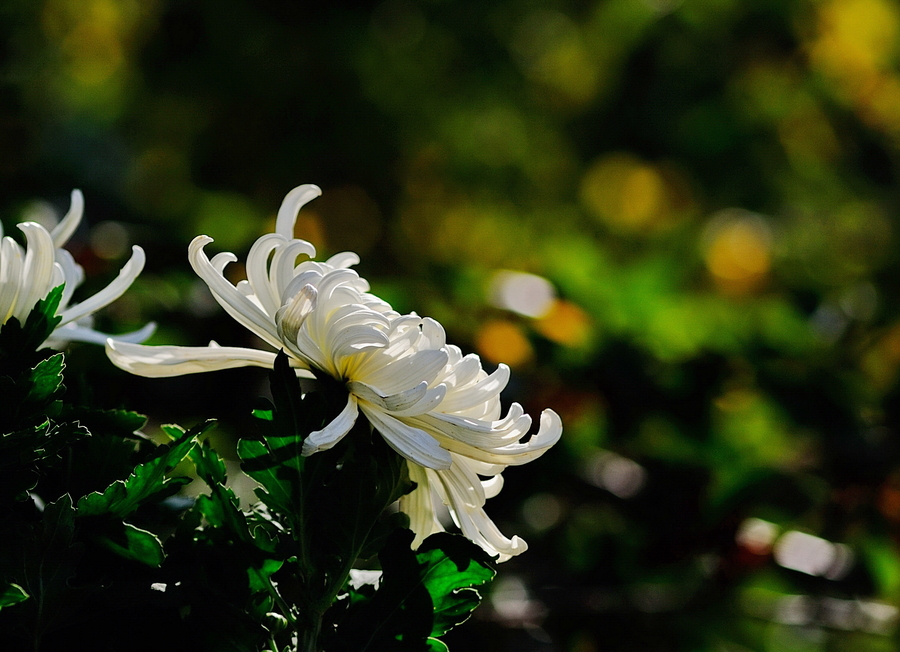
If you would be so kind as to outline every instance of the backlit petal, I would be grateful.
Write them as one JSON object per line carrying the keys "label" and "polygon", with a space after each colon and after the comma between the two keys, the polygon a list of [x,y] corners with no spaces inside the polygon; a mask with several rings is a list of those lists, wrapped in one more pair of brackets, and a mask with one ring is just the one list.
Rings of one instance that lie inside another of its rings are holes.
{"label": "backlit petal", "polygon": [[360,408],[373,426],[383,436],[385,440],[394,450],[407,459],[422,466],[433,469],[448,469],[451,463],[450,453],[439,445],[436,440],[423,431],[392,417],[386,413],[368,407],[364,404],[360,404]]}
{"label": "backlit petal", "polygon": [[307,456],[319,451],[330,449],[344,437],[354,426],[359,413],[355,395],[349,394],[347,403],[338,416],[326,425],[323,429],[310,433],[303,442],[302,455]]}
{"label": "backlit petal", "polygon": [[276,353],[238,347],[193,347],[171,346],[149,346],[119,341],[109,338],[106,342],[106,352],[111,361],[117,366],[131,373],[147,377],[167,377],[248,366],[272,368]]}

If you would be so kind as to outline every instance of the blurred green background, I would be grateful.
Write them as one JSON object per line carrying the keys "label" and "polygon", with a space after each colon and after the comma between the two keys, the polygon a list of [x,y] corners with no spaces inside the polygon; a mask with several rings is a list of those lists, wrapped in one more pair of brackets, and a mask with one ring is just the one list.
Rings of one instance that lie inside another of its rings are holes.
{"label": "blurred green background", "polygon": [[[151,343],[255,345],[250,336],[218,309],[186,263],[187,242],[201,232],[216,238],[209,250],[245,253],[254,239],[271,228],[283,194],[300,183],[318,183],[325,194],[302,211],[296,231],[326,255],[351,248],[362,255],[359,270],[394,307],[438,318],[455,344],[514,370],[505,399],[521,401],[532,414],[552,406],[565,420],[564,440],[539,461],[506,472],[506,490],[487,507],[504,532],[523,535],[532,549],[504,565],[484,608],[446,640],[457,649],[537,651],[817,652],[898,650],[900,613],[900,336],[897,184],[900,149],[900,8],[891,0],[629,0],[560,1],[389,0],[367,4],[221,0],[6,0],[0,4],[0,213],[6,226],[23,219],[52,220],[65,210],[72,187],[86,193],[86,218],[71,247],[89,275],[84,294],[112,278],[134,242],[148,251],[148,267],[129,293],[101,315],[99,326],[117,333],[155,319],[161,326]],[[74,346],[68,364],[86,377],[69,391],[142,411],[155,423],[217,416],[224,450],[247,425],[252,398],[266,391],[264,370],[239,370],[164,380],[135,379],[111,367],[97,348]]]}

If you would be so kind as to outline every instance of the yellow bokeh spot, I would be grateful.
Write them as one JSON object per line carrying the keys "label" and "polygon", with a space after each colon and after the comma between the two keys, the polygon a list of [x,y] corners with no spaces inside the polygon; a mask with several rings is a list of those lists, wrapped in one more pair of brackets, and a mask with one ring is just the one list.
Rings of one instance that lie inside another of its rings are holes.
{"label": "yellow bokeh spot", "polygon": [[519,326],[506,320],[496,320],[485,323],[476,336],[476,347],[480,355],[488,361],[495,364],[505,363],[512,367],[521,365],[531,360],[533,356],[533,348]]}
{"label": "yellow bokeh spot", "polygon": [[579,108],[589,103],[597,94],[603,82],[604,62],[591,47],[590,37],[586,36],[582,28],[562,13],[553,10],[539,9],[527,15],[516,29],[511,46],[525,74],[536,86],[542,99],[557,108]]}
{"label": "yellow bokeh spot", "polygon": [[534,321],[534,329],[543,336],[555,342],[568,346],[577,346],[586,343],[590,335],[591,329],[591,320],[584,310],[577,305],[568,301],[557,299],[553,303],[548,312],[540,318]]}
{"label": "yellow bokeh spot", "polygon": [[580,188],[581,201],[587,210],[597,218],[619,231],[641,231],[656,226],[667,219],[671,211],[671,203],[666,182],[657,169],[627,154],[615,154],[595,162],[583,176]]}
{"label": "yellow bokeh spot", "polygon": [[727,216],[712,221],[706,235],[707,245],[705,256],[706,264],[717,286],[728,294],[743,294],[756,289],[762,284],[771,266],[771,238],[767,227],[761,219],[749,214],[745,217]]}
{"label": "yellow bokeh spot", "polygon": [[817,11],[817,33],[810,45],[810,57],[812,64],[831,76],[837,83],[839,93],[847,100],[857,104],[864,95],[869,93],[879,74],[890,66],[898,50],[898,37],[900,33],[900,12],[892,1],[882,0],[831,0],[820,5]]}
{"label": "yellow bokeh spot", "polygon": [[75,80],[87,86],[95,86],[103,83],[123,65],[123,52],[118,36],[108,25],[81,23],[72,30],[63,42],[63,51],[70,56],[70,73]]}
{"label": "yellow bokeh spot", "polygon": [[538,72],[536,76],[558,93],[558,97],[575,106],[581,106],[589,102],[598,91],[600,72],[596,62],[589,52],[585,49],[580,39],[569,39],[557,43],[540,58],[537,67]]}

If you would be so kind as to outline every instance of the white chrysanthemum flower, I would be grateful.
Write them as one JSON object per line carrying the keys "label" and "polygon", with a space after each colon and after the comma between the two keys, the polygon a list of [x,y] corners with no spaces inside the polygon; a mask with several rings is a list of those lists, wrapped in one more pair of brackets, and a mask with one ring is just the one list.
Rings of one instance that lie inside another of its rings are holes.
{"label": "white chrysanthemum flower", "polygon": [[[539,431],[522,444],[530,429],[532,419],[515,403],[503,417],[499,395],[509,379],[509,369],[503,364],[490,376],[483,370],[477,355],[463,356],[458,348],[446,343],[444,330],[436,321],[413,314],[403,316],[369,292],[369,284],[348,267],[359,262],[355,253],[341,253],[324,262],[296,261],[299,255],[315,256],[311,243],[291,237],[299,208],[321,193],[315,185],[304,185],[289,192],[278,213],[275,232],[259,238],[247,258],[247,279],[234,285],[224,278],[223,268],[236,257],[225,252],[208,259],[202,248],[212,240],[205,236],[196,237],[189,247],[189,261],[223,309],[275,349],[284,349],[298,375],[309,376],[312,369],[343,382],[349,393],[342,412],[321,430],[311,433],[304,442],[303,455],[331,448],[351,430],[360,411],[393,449],[408,460],[409,475],[418,487],[401,501],[401,509],[409,514],[417,545],[430,534],[443,529],[435,515],[436,501],[446,504],[462,533],[502,561],[527,549],[524,540],[504,537],[484,512],[485,500],[500,491],[502,469],[536,459],[559,439],[563,426],[553,410],[543,411]],[[272,367],[276,353],[235,347],[151,347],[108,341],[107,352],[112,361],[125,370],[145,376],[169,376],[248,365]]]}
{"label": "white chrysanthemum flower", "polygon": [[[39,300],[44,299],[53,288],[66,284],[56,313],[61,320],[45,344],[58,349],[73,340],[104,344],[110,336],[92,329],[92,314],[115,300],[125,292],[143,268],[145,260],[144,251],[135,245],[131,258],[108,286],[90,298],[73,305],[69,305],[74,292],[84,279],[84,271],[75,261],[69,252],[62,248],[78,227],[83,213],[84,201],[80,190],[72,190],[71,205],[65,217],[50,231],[35,222],[20,223],[17,227],[25,234],[26,248],[22,247],[11,238],[4,235],[0,224],[0,321],[0,325],[13,317],[23,322]],[[136,332],[115,336],[119,340],[139,342],[150,336],[155,326],[151,323]]]}

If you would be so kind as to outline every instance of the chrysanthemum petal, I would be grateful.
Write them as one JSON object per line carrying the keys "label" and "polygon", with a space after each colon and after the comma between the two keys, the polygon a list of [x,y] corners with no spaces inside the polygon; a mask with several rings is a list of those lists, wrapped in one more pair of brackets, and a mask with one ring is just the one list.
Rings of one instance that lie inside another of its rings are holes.
{"label": "chrysanthemum petal", "polygon": [[310,257],[315,256],[315,249],[309,242],[301,240],[292,240],[275,250],[269,270],[270,283],[281,304],[286,298],[285,289],[294,276],[296,269],[295,264],[298,256],[303,255]]}
{"label": "chrysanthemum petal", "polygon": [[347,251],[349,252],[342,252],[334,255],[327,260],[326,264],[336,268],[347,268],[359,264],[360,260],[358,255],[356,253]]}
{"label": "chrysanthemum petal", "polygon": [[276,348],[281,348],[273,319],[264,313],[263,310],[224,278],[222,271],[214,266],[204,253],[203,248],[214,240],[206,236],[198,236],[189,244],[189,261],[196,274],[207,283],[215,299],[233,318]]}
{"label": "chrysanthemum petal", "polygon": [[18,303],[21,290],[24,261],[24,253],[20,247],[12,238],[5,236],[0,243],[0,316],[3,324],[12,316]]}
{"label": "chrysanthemum petal", "polygon": [[492,445],[491,436],[493,432],[484,430],[483,424],[470,422],[471,428],[461,427],[459,419],[451,423],[446,415],[431,414],[408,418],[409,423],[424,429],[439,441],[446,449],[464,456],[490,464],[521,465],[540,457],[550,447],[558,441],[562,432],[561,420],[554,411],[547,409],[541,414],[540,430],[525,443],[505,443],[501,445]]}
{"label": "chrysanthemum petal", "polygon": [[274,314],[276,327],[279,336],[284,344],[296,346],[297,333],[309,313],[314,309],[317,302],[317,290],[311,285],[306,285],[297,293],[291,301],[282,307]]}
{"label": "chrysanthemum petal", "polygon": [[112,339],[118,342],[135,343],[142,342],[151,336],[155,330],[156,326],[155,322],[150,322],[140,329],[132,332],[112,335],[100,332],[86,326],[81,326],[73,321],[56,329],[46,343],[56,349],[68,341],[76,341],[104,345],[108,339]]}
{"label": "chrysanthemum petal", "polygon": [[55,255],[55,261],[61,267],[65,285],[58,309],[65,310],[76,288],[83,282],[84,276],[83,268],[77,264],[71,254],[66,249],[57,249]]}
{"label": "chrysanthemum petal", "polygon": [[417,485],[413,491],[400,498],[399,509],[410,517],[410,528],[416,535],[412,545],[414,549],[419,547],[424,540],[433,533],[440,532],[444,530],[436,516],[434,502],[433,482],[429,480],[428,474],[434,472],[411,462],[407,462],[409,479]]}
{"label": "chrysanthemum petal", "polygon": [[276,312],[281,306],[281,296],[270,283],[268,263],[269,258],[273,251],[287,243],[286,239],[278,233],[264,235],[256,240],[252,246],[247,257],[246,270],[248,282],[263,309],[272,317]]}
{"label": "chrysanthemum petal", "polygon": [[484,404],[498,396],[508,383],[510,374],[509,368],[502,363],[494,372],[479,381],[455,390],[444,402],[441,406],[441,411],[447,413],[462,412]]}
{"label": "chrysanthemum petal", "polygon": [[319,451],[330,449],[344,437],[354,426],[359,413],[356,396],[349,393],[347,403],[338,416],[326,425],[323,429],[310,433],[303,442],[302,455],[308,456]]}
{"label": "chrysanthemum petal", "polygon": [[451,514],[464,535],[492,555],[497,555],[500,562],[504,561],[527,550],[525,541],[516,536],[509,538],[503,535],[485,512],[482,506],[473,503],[469,487],[473,481],[471,469],[467,468],[467,461],[454,455],[453,464],[448,470],[436,471],[435,475],[439,478],[448,497]]}
{"label": "chrysanthemum petal", "polygon": [[313,199],[321,195],[321,190],[318,186],[311,184],[304,184],[293,189],[286,195],[277,214],[276,223],[276,232],[289,240],[294,238],[293,233],[297,215],[301,207]]}
{"label": "chrysanthemum petal", "polygon": [[360,375],[366,383],[386,395],[395,393],[416,385],[423,380],[432,381],[446,363],[447,357],[446,352],[439,350],[425,350],[418,351],[403,359],[394,361],[380,361],[382,366],[378,367],[374,364],[379,361],[374,359]]}
{"label": "chrysanthemum petal", "polygon": [[121,296],[130,286],[143,269],[145,261],[145,255],[142,249],[135,245],[132,249],[132,256],[120,271],[117,277],[105,288],[88,299],[65,310],[61,313],[62,320],[60,325],[76,321],[82,317],[92,313],[109,304]]}
{"label": "chrysanthemum petal", "polygon": [[110,338],[106,340],[106,352],[111,361],[117,366],[131,373],[147,377],[167,377],[248,366],[272,368],[276,353],[238,347],[193,347],[171,346],[149,346],[119,341]]}
{"label": "chrysanthemum petal", "polygon": [[37,302],[49,293],[55,258],[55,252],[50,234],[45,228],[34,222],[26,222],[18,225],[19,229],[25,234],[27,243],[22,274],[22,278],[25,284],[20,292],[13,315],[21,321],[25,318]]}
{"label": "chrysanthemum petal", "polygon": [[429,389],[427,381],[423,381],[418,385],[402,392],[385,396],[365,383],[352,381],[347,384],[348,389],[362,399],[387,412],[396,417],[400,417],[427,412],[440,403],[446,392],[446,387],[442,385]]}
{"label": "chrysanthemum petal", "polygon": [[83,216],[84,204],[84,197],[80,190],[74,188],[71,193],[70,207],[63,219],[53,228],[50,234],[55,248],[60,248],[64,246],[75,232]]}
{"label": "chrysanthemum petal", "polygon": [[387,414],[379,410],[369,408],[363,403],[360,408],[375,429],[379,431],[389,445],[401,455],[412,462],[431,469],[446,469],[450,467],[451,461],[450,453],[446,450],[432,437],[427,433]]}

